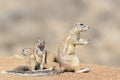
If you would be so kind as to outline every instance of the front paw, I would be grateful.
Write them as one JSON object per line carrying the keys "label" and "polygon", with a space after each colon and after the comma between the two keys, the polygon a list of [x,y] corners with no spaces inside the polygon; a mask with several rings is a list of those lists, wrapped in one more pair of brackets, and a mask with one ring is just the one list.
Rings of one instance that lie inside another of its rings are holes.
{"label": "front paw", "polygon": [[80,43],[82,44],[86,44],[84,45],[88,44],[89,40],[88,42],[88,39],[82,39],[84,38],[80,39]]}
{"label": "front paw", "polygon": [[84,39],[84,43],[85,45],[89,43],[88,39]]}

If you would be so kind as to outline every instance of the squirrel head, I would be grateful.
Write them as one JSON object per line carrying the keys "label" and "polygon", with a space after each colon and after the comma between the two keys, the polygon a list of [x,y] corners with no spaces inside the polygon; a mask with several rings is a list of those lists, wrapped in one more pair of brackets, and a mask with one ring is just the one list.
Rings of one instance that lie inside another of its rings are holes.
{"label": "squirrel head", "polygon": [[28,56],[32,53],[32,49],[30,48],[24,48],[21,53],[22,53],[23,56]]}
{"label": "squirrel head", "polygon": [[73,32],[77,33],[75,32],[83,32],[88,30],[90,28],[88,26],[83,23],[75,23],[73,26],[73,30],[72,28]]}
{"label": "squirrel head", "polygon": [[45,40],[37,40],[36,45],[36,46],[40,48],[41,47],[45,47]]}

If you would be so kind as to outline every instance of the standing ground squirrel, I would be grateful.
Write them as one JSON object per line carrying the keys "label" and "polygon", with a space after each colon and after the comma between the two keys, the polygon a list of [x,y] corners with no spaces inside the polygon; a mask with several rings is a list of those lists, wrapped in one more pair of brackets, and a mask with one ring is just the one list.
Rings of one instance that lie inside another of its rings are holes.
{"label": "standing ground squirrel", "polygon": [[[43,69],[43,66],[46,62],[45,63],[46,59],[45,61],[46,57],[45,41],[44,40],[37,40],[36,45],[35,43],[34,54],[36,60],[39,65],[40,69]],[[34,65],[36,64],[32,63],[33,67],[36,67]]]}
{"label": "standing ground squirrel", "polygon": [[35,48],[33,49],[29,48],[25,48],[22,50],[22,54],[25,58],[26,59],[31,71],[33,71],[37,69],[49,68],[53,69],[54,67],[55,55],[49,51],[47,49],[46,51],[45,45],[45,41],[43,40],[37,40],[37,42],[35,44]]}
{"label": "standing ground squirrel", "polygon": [[64,70],[69,71],[75,71],[77,73],[88,72],[91,70],[88,68],[80,69],[80,65],[79,67],[80,63],[79,58],[77,57],[75,53],[75,49],[76,45],[83,45],[88,44],[88,40],[83,38],[81,38],[80,33],[81,32],[87,31],[89,28],[88,26],[81,23],[78,23],[74,24],[74,25],[72,29],[66,38],[63,40],[58,49],[58,54],[56,58],[57,62],[60,63],[60,68],[61,66],[60,70],[57,70],[59,74],[60,73],[66,71]]}
{"label": "standing ground squirrel", "polygon": [[23,49],[22,54],[26,59],[28,63],[29,67],[31,71],[35,71],[37,69],[43,69],[43,66],[46,62],[45,63],[46,59],[46,54],[45,45],[45,41],[43,40],[37,40],[37,42],[35,44],[33,49],[29,48],[25,48]]}
{"label": "standing ground squirrel", "polygon": [[[32,75],[48,75],[53,74],[53,70],[54,66],[53,63],[55,59],[55,58],[54,54],[50,53],[50,51],[47,51],[45,48],[45,41],[43,40],[37,40],[36,44],[35,42],[35,47],[33,48],[24,48],[21,53],[21,54],[24,58],[26,61],[28,65],[23,65],[13,68],[14,69],[4,71],[3,73],[14,74],[18,74],[25,75],[23,74]],[[45,63],[46,65],[46,66],[44,65]],[[46,69],[43,69],[44,68]]]}
{"label": "standing ground squirrel", "polygon": [[[34,53],[36,60],[40,65],[40,69],[43,69],[43,67],[46,68],[54,68],[53,62],[55,61],[55,55],[49,51],[47,50],[46,49],[45,40],[37,40],[37,43],[35,45]],[[47,67],[44,67],[44,65],[47,65]]]}

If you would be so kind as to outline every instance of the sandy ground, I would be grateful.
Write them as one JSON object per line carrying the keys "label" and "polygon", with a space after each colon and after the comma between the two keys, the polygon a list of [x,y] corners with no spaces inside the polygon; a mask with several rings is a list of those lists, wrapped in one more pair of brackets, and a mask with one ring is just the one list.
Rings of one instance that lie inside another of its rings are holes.
{"label": "sandy ground", "polygon": [[13,57],[0,57],[0,80],[120,80],[120,68],[112,67],[98,65],[92,64],[81,64],[81,68],[86,67],[88,67],[92,70],[88,73],[76,74],[77,73],[70,72],[66,72],[58,75],[42,76],[24,76],[9,74],[3,74],[2,71],[11,69],[12,68],[16,66],[18,66],[24,64],[24,61],[19,59],[17,59]]}

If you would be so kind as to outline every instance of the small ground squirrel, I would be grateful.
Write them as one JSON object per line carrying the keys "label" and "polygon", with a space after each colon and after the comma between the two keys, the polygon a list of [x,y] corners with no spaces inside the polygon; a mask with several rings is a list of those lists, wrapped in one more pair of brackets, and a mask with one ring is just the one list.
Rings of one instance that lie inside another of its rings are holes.
{"label": "small ground squirrel", "polygon": [[33,70],[39,69],[39,65],[41,64],[38,63],[34,54],[34,49],[30,48],[24,48],[22,51],[22,55],[23,55],[28,65],[28,69],[29,67],[30,71],[35,71]]}
{"label": "small ground squirrel", "polygon": [[85,68],[81,70],[79,64],[80,66],[80,62],[79,59],[76,55],[75,53],[75,49],[76,45],[83,45],[88,44],[88,40],[83,38],[81,38],[80,33],[88,30],[89,28],[88,26],[81,23],[78,23],[74,24],[74,25],[72,29],[65,39],[63,40],[58,49],[58,54],[56,59],[59,64],[60,62],[60,66],[61,68],[62,69],[58,70],[58,73],[64,72],[65,70],[68,71],[75,71],[77,73],[85,72],[89,72],[90,69],[89,68]]}
{"label": "small ground squirrel", "polygon": [[40,66],[40,69],[43,69],[43,66],[46,62],[45,63],[46,59],[45,61],[46,57],[46,53],[45,46],[45,41],[43,40],[37,40],[36,45],[35,43],[34,54],[37,62]]}
{"label": "small ground squirrel", "polygon": [[[54,66],[53,63],[55,59],[55,58],[54,54],[50,53],[50,51],[47,51],[45,48],[45,41],[43,40],[37,40],[36,44],[35,42],[35,47],[33,48],[24,48],[21,53],[21,54],[24,58],[26,61],[28,65],[24,65],[18,66],[10,70],[7,70],[2,73],[14,74],[18,74],[25,75],[23,74],[32,75],[49,75],[54,73],[53,70]],[[43,65],[45,64],[48,66]]]}
{"label": "small ground squirrel", "polygon": [[[25,58],[26,59],[29,66],[30,66],[30,70],[33,71],[37,69],[41,69],[41,65],[43,70],[43,68],[49,68],[53,69],[54,68],[55,54],[54,54],[49,51],[45,49],[45,41],[43,40],[37,40],[37,42],[35,44],[35,48],[33,49],[29,48],[25,48],[22,50],[22,54]],[[40,47],[41,50],[39,50]]]}

